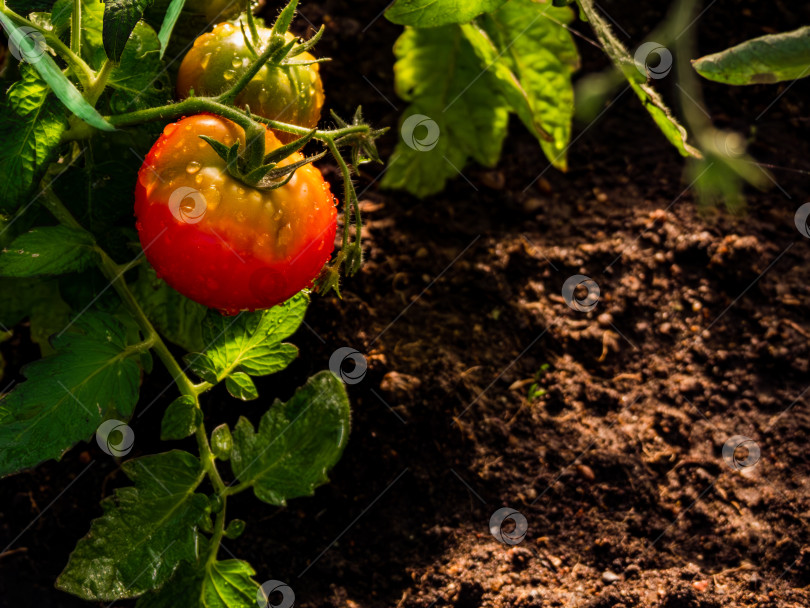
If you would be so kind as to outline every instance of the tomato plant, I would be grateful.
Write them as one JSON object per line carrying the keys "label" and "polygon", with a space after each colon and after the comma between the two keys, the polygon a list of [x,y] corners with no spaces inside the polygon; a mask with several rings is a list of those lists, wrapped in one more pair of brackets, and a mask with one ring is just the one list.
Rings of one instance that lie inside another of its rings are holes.
{"label": "tomato plant", "polygon": [[[287,33],[298,3],[292,0],[269,29],[257,26],[250,10],[237,20],[256,36],[247,56],[240,50],[240,69],[213,89],[194,84],[195,95],[176,100],[166,52],[181,15],[202,11],[212,20],[233,16],[226,3],[182,1],[158,2],[144,20],[148,2],[80,0],[0,1],[0,22],[8,38],[9,55],[4,69],[0,125],[6,145],[0,152],[0,171],[6,183],[0,194],[0,321],[4,337],[26,318],[43,357],[24,368],[24,379],[0,397],[0,477],[61,457],[76,444],[94,437],[103,453],[120,459],[132,449],[133,432],[127,424],[135,412],[142,380],[153,368],[153,354],[167,369],[179,394],[164,410],[160,438],[170,442],[195,437],[199,454],[177,449],[128,460],[121,467],[132,483],[103,500],[103,512],[73,551],[56,587],[86,599],[106,602],[139,597],[138,606],[244,606],[267,600],[249,563],[236,559],[220,560],[220,541],[240,535],[246,524],[226,517],[228,497],[246,490],[273,506],[314,492],[339,459],[348,438],[350,412],[345,386],[332,370],[316,373],[285,402],[275,401],[256,427],[246,419],[206,429],[203,396],[221,382],[237,400],[254,400],[260,395],[253,379],[283,370],[299,353],[287,340],[303,321],[311,294],[338,288],[339,276],[356,274],[362,262],[360,213],[351,175],[361,163],[379,159],[374,142],[381,132],[365,123],[359,110],[350,122],[333,115],[334,129],[317,129],[323,94],[311,81],[318,69],[305,58],[320,34],[305,42]],[[285,114],[253,103],[254,83],[277,73],[311,78],[307,87],[295,90],[302,114]],[[334,252],[338,210],[329,185],[314,164],[329,152],[343,180],[341,246]]]}

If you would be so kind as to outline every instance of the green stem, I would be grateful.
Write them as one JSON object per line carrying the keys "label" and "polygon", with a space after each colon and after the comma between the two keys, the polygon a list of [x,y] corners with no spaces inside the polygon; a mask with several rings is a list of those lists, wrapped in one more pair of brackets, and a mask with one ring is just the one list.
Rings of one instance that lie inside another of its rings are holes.
{"label": "green stem", "polygon": [[[188,115],[208,112],[227,118],[247,129],[259,122],[274,129],[302,136],[308,134],[310,129],[257,116],[248,116],[244,111],[221,103],[214,98],[200,97],[193,97],[176,103],[105,117],[107,121],[117,127],[127,127],[155,121],[165,122]],[[367,125],[354,125],[338,129],[316,131],[314,138],[327,143],[355,133],[368,133],[371,128]],[[63,141],[73,141],[90,138],[95,132],[94,128],[82,122],[63,135]]]}
{"label": "green stem", "polygon": [[62,42],[54,32],[49,31],[21,16],[4,6],[0,6],[0,11],[13,21],[16,25],[32,28],[41,33],[50,47],[69,63],[80,82],[85,89],[94,77],[94,72],[90,67],[79,55],[75,53],[66,45]]}
{"label": "green stem", "polygon": [[[239,78],[230,89],[215,99],[222,104],[231,104],[236,97],[247,85],[259,71],[270,59],[277,50],[283,46],[283,40],[276,40],[272,39],[269,43],[267,47],[259,56]],[[254,42],[259,49],[259,44]]]}
{"label": "green stem", "polygon": [[[189,396],[194,400],[196,407],[200,408],[199,393],[210,385],[206,383],[199,385],[193,384],[165,344],[145,314],[123,278],[124,274],[135,262],[122,266],[115,263],[103,249],[96,245],[95,249],[99,257],[99,268],[115,289],[145,335],[145,341],[127,348],[134,353],[152,347],[166,367],[182,394]],[[216,467],[215,457],[210,447],[204,423],[202,420],[195,431],[202,467],[223,502],[223,507],[217,516],[215,529],[211,541],[211,551],[209,561],[215,558],[224,530],[225,507],[224,502],[228,494],[226,486]],[[61,224],[77,230],[85,230],[50,188],[48,184],[44,184],[44,204]]]}
{"label": "green stem", "polygon": [[85,98],[91,106],[95,106],[99,98],[106,87],[109,78],[115,66],[113,62],[107,59],[98,73],[91,81],[88,88],[85,93]]}
{"label": "green stem", "polygon": [[253,13],[252,0],[244,0],[246,17],[253,44],[257,48],[260,46],[261,42]]}
{"label": "green stem", "polygon": [[82,0],[73,0],[73,4],[70,41],[70,50],[78,56],[81,56],[81,35],[82,13]]}
{"label": "green stem", "polygon": [[210,540],[210,547],[207,562],[209,566],[215,562],[221,541],[223,537],[225,528],[225,517],[226,505],[223,503],[222,507],[216,516],[214,527],[214,531]]}

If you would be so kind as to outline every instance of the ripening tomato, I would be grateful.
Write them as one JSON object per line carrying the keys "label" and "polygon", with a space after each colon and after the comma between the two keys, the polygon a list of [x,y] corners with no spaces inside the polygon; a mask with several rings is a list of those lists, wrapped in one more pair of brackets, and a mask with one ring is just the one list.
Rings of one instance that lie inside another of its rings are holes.
{"label": "ripening tomato", "polygon": [[[249,107],[251,112],[259,116],[308,128],[317,126],[324,100],[323,88],[317,64],[275,67],[264,65],[233,102],[240,107]],[[177,83],[177,94],[180,99],[188,97],[192,89],[197,96],[216,96],[228,89],[255,58],[246,44],[241,27],[228,22],[219,24],[210,32],[199,36],[184,58],[179,69]],[[266,45],[271,35],[271,29],[258,27],[259,36]],[[282,132],[275,132],[282,142],[287,143],[295,139],[295,135]],[[314,57],[308,53],[302,53],[292,59],[299,62],[313,61]],[[287,42],[295,37],[288,32]]]}
{"label": "ripening tomato", "polygon": [[[228,314],[269,307],[284,301],[311,284],[331,256],[336,230],[336,201],[319,170],[310,164],[298,168],[289,183],[274,190],[261,190],[248,186],[227,174],[225,161],[198,135],[206,135],[229,146],[238,140],[245,146],[244,130],[233,122],[217,116],[203,114],[184,118],[167,126],[148,154],[139,172],[135,195],[135,212],[140,240],[146,257],[161,277],[175,289],[193,300]],[[269,129],[266,135],[266,151],[270,151],[282,145]],[[297,152],[280,163],[284,165],[302,159]]]}

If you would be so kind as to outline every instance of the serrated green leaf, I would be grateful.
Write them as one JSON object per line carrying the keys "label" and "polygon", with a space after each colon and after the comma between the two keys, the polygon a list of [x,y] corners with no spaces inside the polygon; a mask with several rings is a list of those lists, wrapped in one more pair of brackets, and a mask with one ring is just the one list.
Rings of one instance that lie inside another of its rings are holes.
{"label": "serrated green leaf", "polygon": [[103,39],[104,47],[108,57],[117,63],[120,59],[131,33],[147,8],[152,4],[154,0],[106,0],[103,21]]}
{"label": "serrated green leaf", "polygon": [[391,7],[386,10],[385,15],[388,20],[396,24],[424,28],[428,28],[452,24],[466,23],[481,14],[494,11],[504,4],[507,0],[396,0]]}
{"label": "serrated green leaf", "polygon": [[621,71],[651,117],[666,138],[679,152],[683,156],[688,157],[701,158],[701,152],[687,142],[687,131],[677,120],[656,90],[646,81],[646,77],[640,74],[634,59],[615,35],[609,25],[596,10],[593,0],[577,0],[581,9],[591,24],[605,52],[617,68]]}
{"label": "serrated green leaf", "polygon": [[230,457],[233,445],[232,435],[227,424],[221,424],[214,429],[211,434],[211,447],[212,451],[217,458],[226,462]]}
{"label": "serrated green leaf", "polygon": [[191,397],[184,395],[174,400],[168,407],[164,414],[161,425],[161,440],[178,440],[183,439],[195,433],[197,427],[202,420],[202,413]]}
{"label": "serrated green leaf", "polygon": [[204,354],[200,353],[190,353],[182,357],[188,369],[198,376],[203,380],[212,384],[216,384],[219,380],[215,371],[215,366],[211,359]]}
{"label": "serrated green leaf", "polygon": [[[96,0],[81,0],[82,6],[82,21],[81,25],[82,55],[87,59],[90,66],[96,70],[100,69],[107,57],[103,41],[103,21],[105,4]],[[52,24],[55,33],[61,37],[66,35],[71,27],[71,23],[74,0],[57,0],[53,7],[52,14]]]}
{"label": "serrated green leaf", "polygon": [[114,495],[101,502],[105,513],[93,522],[89,533],[79,541],[57,583],[58,588],[88,600],[105,601],[136,597],[167,582],[181,562],[193,562],[198,558],[196,522],[207,512],[208,502],[206,495],[194,492],[203,477],[200,461],[187,452],[175,450],[124,462],[122,469],[135,485],[115,490]]}
{"label": "serrated green leaf", "polygon": [[257,497],[270,504],[284,505],[289,498],[312,495],[317,487],[328,481],[327,472],[337,463],[347,442],[350,426],[350,408],[344,384],[332,372],[324,371],[313,376],[284,404],[277,399],[268,412],[263,415],[257,432],[246,418],[241,416],[233,432],[233,449],[231,455],[231,468],[240,482],[251,484]]}
{"label": "serrated green leaf", "polygon": [[165,338],[191,352],[202,350],[204,343],[202,337],[202,324],[207,312],[207,308],[181,295],[156,276],[154,269],[147,262],[140,265],[138,280],[130,287],[150,320]]}
{"label": "serrated green leaf", "polygon": [[33,68],[26,64],[21,66],[21,79],[12,85],[7,94],[6,101],[0,109],[0,137],[5,143],[0,149],[0,172],[4,177],[3,186],[0,190],[0,211],[12,211],[22,204],[33,189],[47,166],[56,155],[61,137],[68,125],[64,108],[55,97],[49,96],[50,87]]}
{"label": "serrated green leaf", "polygon": [[258,398],[258,391],[250,377],[243,372],[233,372],[225,379],[227,391],[234,397],[246,401],[253,400]]}
{"label": "serrated green leaf", "polygon": [[509,89],[515,90],[512,96],[522,101],[515,86],[515,81],[526,95],[529,111],[528,115],[512,102],[513,107],[531,132],[537,133],[533,127],[538,125],[552,137],[552,141],[538,134],[538,139],[545,154],[555,167],[567,170],[565,150],[570,140],[572,118],[574,110],[574,94],[571,78],[579,66],[579,57],[572,35],[561,24],[569,24],[575,17],[570,7],[558,8],[528,0],[511,0],[499,10],[480,18],[481,29],[465,26],[469,41],[478,40],[473,46],[490,70],[500,74],[501,89],[509,99]]}
{"label": "serrated green leaf", "polygon": [[171,96],[171,83],[160,56],[160,43],[154,30],[144,22],[139,22],[135,27],[123,51],[119,65],[112,71],[108,85],[114,90],[109,102],[113,112],[120,113],[167,103]]}
{"label": "serrated green leaf", "polygon": [[86,231],[60,226],[39,226],[17,237],[9,246],[0,253],[0,276],[15,277],[31,277],[43,275],[54,275],[80,271],[94,263],[96,256],[92,237]]}
{"label": "serrated green leaf", "polygon": [[78,441],[89,439],[103,420],[108,418],[129,419],[137,400],[140,371],[135,359],[127,355],[123,326],[112,317],[101,313],[87,312],[78,319],[70,329],[53,340],[56,354],[28,365],[23,371],[26,380],[0,400],[0,476],[33,466],[47,459],[60,459],[63,453]]}
{"label": "serrated green leaf", "polygon": [[161,46],[160,51],[160,57],[162,58],[168,46],[172,32],[185,4],[185,0],[172,0],[167,9],[158,34],[158,38]]}
{"label": "serrated green leaf", "polygon": [[8,16],[0,11],[0,21],[8,34],[19,46],[23,55],[30,58],[29,62],[39,73],[48,84],[58,99],[78,117],[93,127],[105,131],[113,131],[114,127],[107,122],[86,100],[62,71],[51,56],[38,46],[39,42],[30,37],[26,37]]}
{"label": "serrated green leaf", "polygon": [[248,563],[240,560],[225,560],[206,564],[204,570],[196,569],[192,566],[183,564],[172,579],[158,591],[144,596],[137,603],[137,608],[256,608],[259,585],[252,578],[256,573]]}
{"label": "serrated green leaf", "polygon": [[214,311],[209,312],[203,324],[203,341],[208,345],[204,353],[206,357],[198,362],[197,368],[205,367],[220,381],[235,372],[243,372],[252,376],[260,376],[275,373],[285,368],[297,355],[297,347],[281,341],[294,333],[302,322],[309,302],[309,297],[301,293],[284,303],[267,310],[250,313],[244,312],[235,317],[226,317]]}
{"label": "serrated green leaf", "polygon": [[498,91],[498,86],[491,75],[480,67],[480,62],[458,26],[451,25],[438,28],[418,29],[407,27],[393,47],[397,60],[394,68],[396,93],[403,99],[411,103],[400,119],[400,139],[390,160],[388,169],[382,181],[383,187],[407,190],[417,196],[423,197],[441,191],[447,179],[457,177],[470,157],[485,166],[492,166],[498,161],[507,128],[509,107]]}
{"label": "serrated green leaf", "polygon": [[700,75],[710,80],[733,85],[745,85],[771,83],[793,80],[810,76],[810,25],[789,32],[767,35],[751,39],[720,52],[705,56],[693,61],[693,66]]}

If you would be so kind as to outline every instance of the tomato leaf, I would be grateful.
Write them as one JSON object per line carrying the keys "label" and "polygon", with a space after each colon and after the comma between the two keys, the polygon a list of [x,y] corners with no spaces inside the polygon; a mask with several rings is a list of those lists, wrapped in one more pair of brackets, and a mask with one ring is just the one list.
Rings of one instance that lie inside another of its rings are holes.
{"label": "tomato leaf", "polygon": [[449,25],[440,28],[422,29],[406,28],[395,44],[395,86],[397,95],[411,103],[400,119],[401,138],[389,161],[389,166],[382,182],[383,187],[403,189],[422,197],[441,191],[448,178],[456,177],[470,157],[485,166],[493,166],[498,160],[507,128],[509,108],[491,74],[481,68],[479,60],[458,26]]}
{"label": "tomato leaf", "polygon": [[48,85],[34,69],[27,64],[21,66],[21,79],[13,84],[8,91],[5,102],[0,109],[0,137],[5,143],[0,149],[0,172],[4,177],[3,186],[0,190],[0,211],[14,211],[30,193],[59,148],[60,139],[68,125],[63,106],[52,96]]}
{"label": "tomato leaf", "polygon": [[388,20],[396,24],[424,28],[428,28],[451,24],[467,23],[482,13],[495,11],[507,1],[505,0],[396,0],[391,7],[386,10],[385,15]]}
{"label": "tomato leaf", "polygon": [[597,11],[592,0],[576,0],[593,28],[605,52],[615,65],[622,73],[641,102],[665,137],[679,152],[683,156],[701,158],[701,152],[687,142],[687,131],[677,120],[658,93],[639,72],[633,58],[616,36],[608,24]]}
{"label": "tomato leaf", "polygon": [[121,467],[135,486],[118,489],[101,503],[105,514],[93,521],[89,533],[79,541],[57,583],[58,588],[88,600],[105,601],[134,597],[167,582],[181,561],[196,561],[198,539],[197,522],[209,509],[207,496],[194,492],[202,479],[202,468],[198,459],[184,451],[174,450],[127,461]]}
{"label": "tomato leaf", "polygon": [[693,66],[700,75],[710,80],[733,85],[744,85],[781,82],[810,76],[810,26],[806,26],[793,31],[754,38],[720,52],[705,56],[693,61]]}
{"label": "tomato leaf", "polygon": [[28,365],[23,371],[27,380],[0,399],[0,476],[33,466],[47,459],[60,459],[63,453],[78,441],[89,439],[105,418],[129,419],[137,400],[140,371],[135,359],[127,356],[124,329],[112,316],[89,311],[78,319],[70,329],[53,340],[56,354]]}
{"label": "tomato leaf", "polygon": [[160,44],[160,57],[162,58],[168,46],[172,32],[185,4],[185,0],[172,0],[167,9],[159,31],[158,37]]}
{"label": "tomato leaf", "polygon": [[[250,313],[244,312],[235,317],[226,317],[217,312],[210,311],[203,324],[203,340],[207,345],[202,357],[192,354],[186,360],[190,362],[196,373],[208,381],[212,378],[219,382],[231,374],[242,372],[256,377],[275,373],[285,368],[298,355],[297,347],[281,341],[294,333],[303,320],[309,300],[302,292],[284,303],[267,310]],[[236,397],[245,398],[255,393],[255,387],[251,389],[240,375],[227,386]]]}
{"label": "tomato leaf", "polygon": [[253,608],[257,606],[258,583],[251,578],[256,574],[248,562],[233,559],[208,563],[201,569],[185,564],[181,565],[172,579],[158,591],[143,596],[137,603],[137,608]]}
{"label": "tomato leaf", "polygon": [[165,412],[162,420],[161,429],[161,440],[178,440],[183,439],[193,434],[202,419],[202,413],[191,397],[184,395],[174,400],[168,407]]}
{"label": "tomato leaf", "polygon": [[171,92],[171,84],[160,56],[160,43],[154,30],[144,22],[139,22],[135,27],[122,53],[119,65],[113,70],[108,83],[114,91],[110,101],[110,107],[116,114],[163,104],[170,100]]}
{"label": "tomato leaf", "polygon": [[93,239],[87,232],[62,226],[40,226],[17,237],[0,255],[0,276],[15,277],[26,277],[61,274],[79,271],[93,264],[96,258]]}
{"label": "tomato leaf", "polygon": [[258,392],[251,378],[243,372],[236,372],[229,375],[226,379],[226,387],[228,391],[233,397],[246,401],[253,400],[259,397]]}
{"label": "tomato leaf", "polygon": [[295,497],[312,495],[317,487],[328,481],[327,473],[339,460],[347,441],[350,428],[350,407],[344,384],[331,371],[323,371],[312,377],[284,404],[278,398],[260,420],[258,433],[246,418],[240,417],[233,431],[233,448],[230,461],[233,472],[240,482],[251,484],[257,497],[270,504],[285,505],[287,500]]}
{"label": "tomato leaf", "polygon": [[202,335],[202,324],[207,312],[207,308],[180,294],[156,276],[154,269],[147,263],[143,262],[140,267],[137,281],[130,286],[133,292],[147,316],[165,338],[190,352],[200,351],[204,346]]}
{"label": "tomato leaf", "polygon": [[497,78],[505,97],[529,130],[536,135],[545,154],[554,166],[562,170],[567,169],[565,149],[570,140],[574,103],[572,76],[579,66],[579,56],[572,36],[561,24],[569,24],[575,16],[569,7],[556,8],[548,4],[540,4],[531,0],[511,0],[500,9],[479,19],[480,27],[471,24],[463,27],[465,34],[484,64]]}
{"label": "tomato leaf", "polygon": [[43,49],[39,47],[36,39],[25,36],[8,16],[0,11],[0,21],[8,34],[16,41],[24,55],[31,58],[29,62],[49,85],[59,100],[78,117],[95,128],[106,131],[113,131],[114,127],[107,122],[83,97],[73,84],[63,73],[52,57]]}
{"label": "tomato leaf", "polygon": [[103,18],[103,41],[105,50],[109,59],[119,62],[131,33],[147,8],[152,4],[154,0],[106,0]]}

